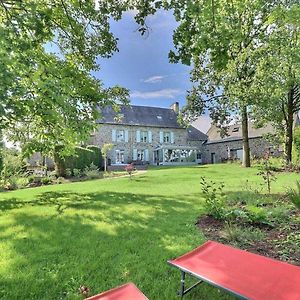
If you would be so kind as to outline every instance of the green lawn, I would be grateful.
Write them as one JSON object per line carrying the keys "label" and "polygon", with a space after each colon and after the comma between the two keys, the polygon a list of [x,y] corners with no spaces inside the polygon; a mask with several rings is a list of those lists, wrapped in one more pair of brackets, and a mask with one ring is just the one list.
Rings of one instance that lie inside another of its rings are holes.
{"label": "green lawn", "polygon": [[[107,179],[43,187],[12,192],[0,193],[0,299],[82,299],[78,294],[78,288],[82,285],[90,287],[92,295],[127,282],[132,281],[151,299],[176,299],[176,292],[179,285],[180,272],[167,265],[166,261],[190,250],[204,241],[204,237],[194,226],[198,216],[203,212],[203,208],[199,182],[202,175],[217,181],[225,181],[228,192],[236,194],[243,191],[246,180],[254,183],[262,182],[255,169],[243,169],[236,165],[210,165],[204,166],[150,169],[147,173],[135,177],[131,180],[127,178]],[[208,285],[202,285],[195,289],[186,299],[232,299],[227,295]],[[298,178],[298,174],[280,174],[272,192],[282,192]]]}

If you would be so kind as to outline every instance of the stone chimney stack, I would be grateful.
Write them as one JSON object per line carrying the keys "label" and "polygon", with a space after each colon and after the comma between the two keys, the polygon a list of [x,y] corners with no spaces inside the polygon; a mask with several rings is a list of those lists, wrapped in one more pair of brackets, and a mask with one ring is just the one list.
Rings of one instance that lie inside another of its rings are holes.
{"label": "stone chimney stack", "polygon": [[174,113],[177,113],[178,115],[179,111],[179,102],[173,102],[175,103],[171,104],[170,108],[176,112]]}

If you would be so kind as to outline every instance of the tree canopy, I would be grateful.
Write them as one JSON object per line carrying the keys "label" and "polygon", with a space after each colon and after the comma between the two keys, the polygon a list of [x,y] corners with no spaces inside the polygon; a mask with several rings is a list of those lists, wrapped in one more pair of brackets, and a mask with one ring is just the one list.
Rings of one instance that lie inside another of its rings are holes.
{"label": "tree canopy", "polygon": [[104,105],[127,101],[128,91],[120,87],[104,88],[100,81],[90,74],[99,68],[96,61],[97,57],[110,57],[117,49],[117,40],[110,31],[109,22],[111,18],[120,19],[122,12],[122,7],[118,5],[118,1],[109,1],[101,3],[99,11],[95,11],[95,1],[51,0],[24,0],[20,1],[0,0],[0,7],[0,107],[0,128],[13,140],[22,142],[28,152],[39,150],[46,152],[52,151],[56,145],[65,145],[65,150],[71,149],[74,145],[85,139],[94,125],[94,121],[99,115],[98,108]]}

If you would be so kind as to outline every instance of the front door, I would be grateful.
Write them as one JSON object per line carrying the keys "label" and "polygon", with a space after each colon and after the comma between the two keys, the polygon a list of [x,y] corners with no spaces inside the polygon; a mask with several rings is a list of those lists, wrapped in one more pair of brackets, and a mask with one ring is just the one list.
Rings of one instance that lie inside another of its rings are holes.
{"label": "front door", "polygon": [[214,164],[215,164],[216,160],[215,155],[215,153],[211,153],[211,163]]}

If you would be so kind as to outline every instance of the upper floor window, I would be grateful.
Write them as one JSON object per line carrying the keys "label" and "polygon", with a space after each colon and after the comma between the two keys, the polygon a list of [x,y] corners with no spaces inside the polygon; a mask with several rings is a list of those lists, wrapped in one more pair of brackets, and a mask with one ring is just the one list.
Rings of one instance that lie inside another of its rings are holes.
{"label": "upper floor window", "polygon": [[116,130],[116,141],[119,142],[124,142],[125,140],[125,134],[124,130]]}
{"label": "upper floor window", "polygon": [[141,131],[140,134],[140,141],[143,142],[148,142],[148,132],[146,131]]}
{"label": "upper floor window", "polygon": [[169,132],[163,132],[163,142],[166,143],[170,143],[171,141],[171,133]]}

